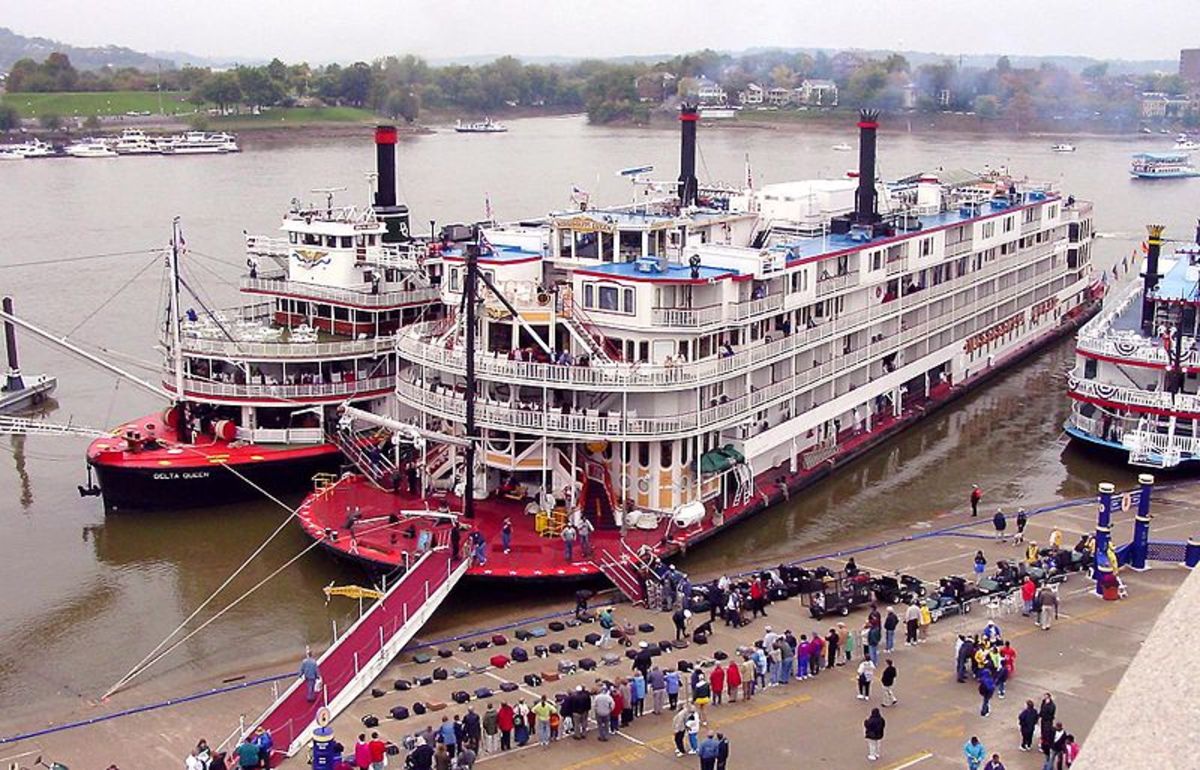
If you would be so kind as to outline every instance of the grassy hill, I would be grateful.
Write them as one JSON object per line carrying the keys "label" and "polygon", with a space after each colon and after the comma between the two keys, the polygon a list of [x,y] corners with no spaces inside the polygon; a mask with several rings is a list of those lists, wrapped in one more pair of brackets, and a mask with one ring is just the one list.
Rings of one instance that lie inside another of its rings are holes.
{"label": "grassy hill", "polygon": [[[104,92],[20,93],[5,94],[0,98],[0,102],[15,105],[24,118],[36,118],[48,114],[56,114],[64,117],[113,116],[133,112],[159,113],[159,94],[154,92],[134,91]],[[185,100],[185,94],[163,92],[161,96],[162,111],[169,115],[193,113],[197,107]]]}

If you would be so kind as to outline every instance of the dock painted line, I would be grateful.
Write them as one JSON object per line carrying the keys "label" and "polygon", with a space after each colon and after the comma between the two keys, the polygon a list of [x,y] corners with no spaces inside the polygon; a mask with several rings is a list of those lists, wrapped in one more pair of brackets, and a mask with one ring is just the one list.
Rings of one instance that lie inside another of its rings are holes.
{"label": "dock painted line", "polygon": [[884,770],[904,770],[933,757],[933,752],[924,751],[901,760],[899,763],[887,766]]}

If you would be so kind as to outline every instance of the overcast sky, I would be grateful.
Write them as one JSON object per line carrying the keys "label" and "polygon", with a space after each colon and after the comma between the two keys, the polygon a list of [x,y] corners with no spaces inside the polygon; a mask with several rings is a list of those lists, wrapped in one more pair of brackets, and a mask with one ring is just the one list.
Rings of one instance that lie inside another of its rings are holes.
{"label": "overcast sky", "polygon": [[1175,59],[1180,48],[1200,45],[1200,0],[1016,0],[961,2],[945,0],[741,0],[736,2],[669,0],[187,0],[0,0],[0,24],[22,34],[43,36],[78,45],[118,44],[141,50],[179,50],[203,56],[269,58],[276,55],[288,61],[351,61],[407,51],[435,59],[488,54],[586,56],[676,53],[707,47],[730,50],[760,47],[888,48],[953,53],[1078,54],[1100,58]]}

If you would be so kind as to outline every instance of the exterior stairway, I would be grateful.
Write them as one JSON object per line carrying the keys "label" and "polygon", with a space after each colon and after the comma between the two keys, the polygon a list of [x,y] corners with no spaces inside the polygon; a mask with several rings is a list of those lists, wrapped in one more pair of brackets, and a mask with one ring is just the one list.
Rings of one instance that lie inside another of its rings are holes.
{"label": "exterior stairway", "polygon": [[597,565],[603,573],[631,603],[644,605],[646,599],[638,573],[646,567],[637,555],[625,542],[621,541],[617,556],[602,547],[598,551],[599,562]]}
{"label": "exterior stairway", "polygon": [[558,318],[564,322],[569,332],[585,349],[594,360],[601,363],[612,363],[620,359],[620,352],[594,324],[570,295],[560,295]]}
{"label": "exterior stairway", "polygon": [[384,448],[385,445],[366,434],[339,429],[329,432],[329,439],[358,470],[377,487],[385,491],[392,491],[395,481],[398,477],[399,470]]}

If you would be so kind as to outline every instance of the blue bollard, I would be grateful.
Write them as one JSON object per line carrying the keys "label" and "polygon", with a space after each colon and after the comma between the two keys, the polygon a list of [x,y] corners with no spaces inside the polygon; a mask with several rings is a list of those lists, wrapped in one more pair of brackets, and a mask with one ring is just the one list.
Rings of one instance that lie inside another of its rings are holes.
{"label": "blue bollard", "polygon": [[1098,512],[1097,523],[1094,540],[1094,552],[1096,556],[1092,573],[1092,578],[1097,581],[1096,593],[1101,593],[1099,581],[1101,575],[1100,562],[1101,555],[1107,553],[1111,532],[1111,525],[1114,485],[1108,482],[1103,482],[1098,485],[1100,507]]}
{"label": "blue bollard", "polygon": [[312,756],[312,770],[333,770],[341,758],[334,748],[333,733],[333,728],[327,725],[316,728],[313,733]]}
{"label": "blue bollard", "polygon": [[1185,565],[1189,568],[1195,568],[1200,562],[1200,541],[1195,537],[1190,537],[1187,542],[1185,554]]}
{"label": "blue bollard", "polygon": [[1150,534],[1150,511],[1151,493],[1155,478],[1150,474],[1139,474],[1138,481],[1141,487],[1137,514],[1135,520],[1133,540],[1130,550],[1130,565],[1133,569],[1141,571],[1147,569],[1148,549]]}

